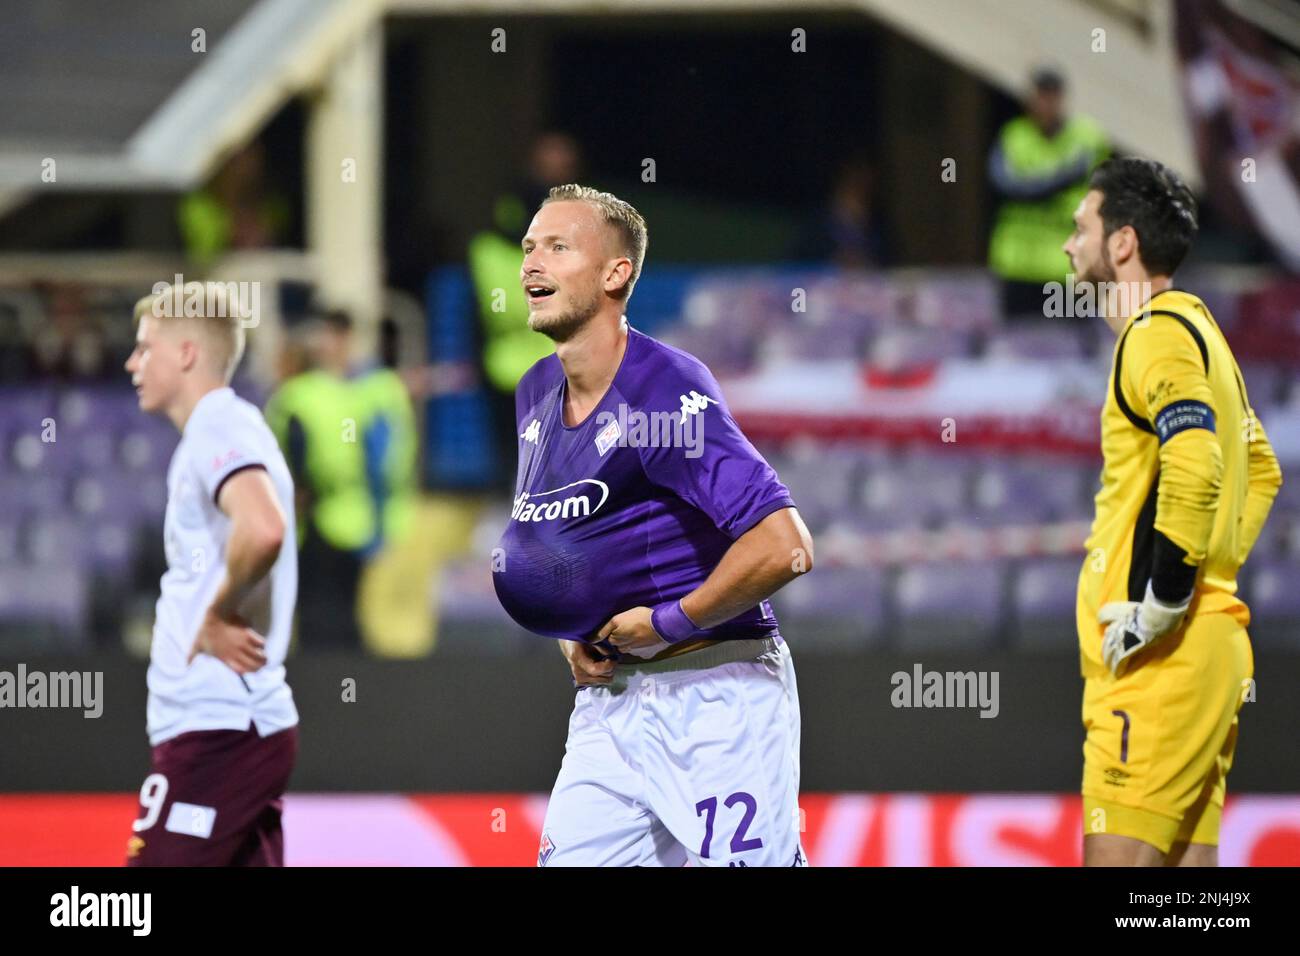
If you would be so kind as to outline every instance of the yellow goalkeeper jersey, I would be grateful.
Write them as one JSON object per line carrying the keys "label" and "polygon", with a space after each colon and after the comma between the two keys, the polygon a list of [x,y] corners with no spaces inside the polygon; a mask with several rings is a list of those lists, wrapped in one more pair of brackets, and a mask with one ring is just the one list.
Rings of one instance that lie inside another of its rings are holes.
{"label": "yellow goalkeeper jersey", "polygon": [[1239,368],[1224,337],[1203,301],[1185,291],[1170,289],[1156,294],[1130,317],[1116,340],[1108,391],[1101,417],[1104,466],[1078,589],[1077,621],[1084,675],[1101,674],[1099,608],[1111,601],[1141,601],[1150,577],[1155,529],[1187,552],[1186,562],[1200,566],[1191,614],[1228,613],[1247,626],[1250,612],[1237,596],[1237,573],[1259,534],[1281,480],[1280,469],[1262,426],[1253,413]]}

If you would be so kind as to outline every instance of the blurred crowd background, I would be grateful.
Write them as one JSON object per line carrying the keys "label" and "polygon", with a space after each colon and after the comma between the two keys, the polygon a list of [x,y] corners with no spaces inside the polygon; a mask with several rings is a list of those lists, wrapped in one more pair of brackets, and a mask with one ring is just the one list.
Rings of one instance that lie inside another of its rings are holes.
{"label": "blurred crowd background", "polygon": [[[1198,186],[1203,232],[1178,282],[1208,301],[1239,357],[1252,400],[1288,471],[1300,463],[1300,245],[1300,85],[1296,68],[1300,15],[1247,16],[1253,5],[1094,0],[1051,3],[1040,24],[1017,23],[1012,2],[978,39],[938,16],[889,14],[878,4],[721,15],[698,3],[690,15],[454,17],[444,4],[199,1],[178,10],[54,0],[10,13],[0,43],[0,591],[0,648],[8,658],[53,648],[146,654],[162,558],[161,523],[173,429],[138,413],[123,364],[132,344],[131,302],[173,276],[259,282],[261,309],[235,389],[262,404],[297,479],[302,573],[295,653],[344,649],[385,657],[546,653],[549,642],[522,634],[497,607],[488,554],[507,518],[515,464],[514,383],[552,344],[526,327],[518,241],[549,187],[574,180],[608,189],[638,206],[650,224],[650,253],[628,315],[632,325],[699,355],[721,380],[735,415],[790,487],[818,542],[818,570],[773,601],[793,643],[829,655],[939,648],[1072,653],[1074,587],[1099,467],[1096,424],[1113,340],[1098,318],[1053,313],[1042,286],[1068,280],[1063,243],[1090,170],[1109,154],[1140,153],[1164,160]],[[1300,652],[1300,482],[1288,481],[1242,581],[1261,645]]]}

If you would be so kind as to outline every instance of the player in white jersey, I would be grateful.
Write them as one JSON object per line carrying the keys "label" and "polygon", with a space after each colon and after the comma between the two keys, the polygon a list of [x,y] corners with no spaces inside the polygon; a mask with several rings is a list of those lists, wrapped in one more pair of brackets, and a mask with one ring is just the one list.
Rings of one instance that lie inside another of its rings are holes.
{"label": "player in white jersey", "polygon": [[155,291],[136,305],[137,344],[126,364],[144,412],[165,415],[182,433],[168,470],[164,533],[167,570],[162,579],[151,648],[147,725],[153,769],[141,790],[142,811],[128,844],[128,865],[283,865],[282,798],[296,756],[298,716],[284,670],[297,590],[297,561],[292,478],[276,442],[257,408],[237,396],[228,384],[244,348],[243,316],[232,288],[218,283],[191,283]]}

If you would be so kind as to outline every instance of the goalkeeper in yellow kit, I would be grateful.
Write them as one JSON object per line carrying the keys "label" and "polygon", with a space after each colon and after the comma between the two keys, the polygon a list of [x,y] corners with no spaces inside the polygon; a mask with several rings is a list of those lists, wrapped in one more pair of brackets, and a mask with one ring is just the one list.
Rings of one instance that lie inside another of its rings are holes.
{"label": "goalkeeper in yellow kit", "polygon": [[1253,413],[1239,369],[1222,333],[1202,300],[1171,285],[1171,277],[1197,233],[1196,204],[1184,183],[1158,162],[1125,157],[1099,166],[1075,215],[1076,228],[1065,245],[1079,284],[1092,284],[1103,316],[1117,338],[1102,419],[1103,470],[1078,590],[1077,617],[1084,690],[1084,865],[1216,865],[1221,811],[1237,736],[1237,716],[1253,673],[1248,607],[1236,596],[1236,576],[1258,536],[1282,481],[1280,469],[1261,425]]}

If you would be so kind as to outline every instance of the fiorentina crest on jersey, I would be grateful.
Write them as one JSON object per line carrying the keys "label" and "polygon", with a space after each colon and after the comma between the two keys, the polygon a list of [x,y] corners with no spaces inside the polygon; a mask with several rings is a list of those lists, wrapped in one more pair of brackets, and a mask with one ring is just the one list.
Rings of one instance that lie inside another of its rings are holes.
{"label": "fiorentina crest on jersey", "polygon": [[550,856],[554,853],[555,847],[548,834],[542,833],[538,855],[538,867],[545,866]]}
{"label": "fiorentina crest on jersey", "polygon": [[597,450],[599,456],[603,456],[606,452],[618,442],[621,436],[621,432],[619,424],[617,420],[613,420],[598,434],[595,442]]}

